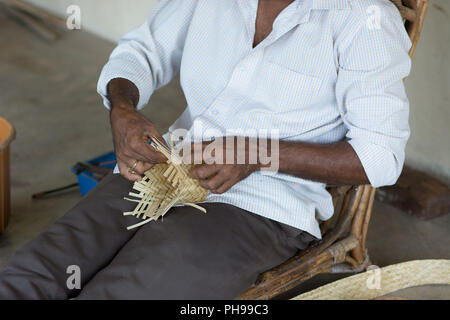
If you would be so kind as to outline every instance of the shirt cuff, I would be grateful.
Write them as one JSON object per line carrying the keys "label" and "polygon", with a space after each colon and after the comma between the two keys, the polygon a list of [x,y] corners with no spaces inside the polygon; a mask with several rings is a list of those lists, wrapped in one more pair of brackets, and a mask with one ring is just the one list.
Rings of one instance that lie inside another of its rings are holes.
{"label": "shirt cuff", "polygon": [[371,186],[376,188],[395,184],[401,172],[403,164],[400,165],[396,159],[393,153],[385,148],[362,139],[352,139],[347,141],[353,148],[360,160]]}
{"label": "shirt cuff", "polygon": [[138,110],[143,108],[148,102],[153,92],[153,82],[150,71],[146,70],[139,64],[129,60],[115,59],[109,61],[104,67],[101,73],[97,86],[97,91],[103,99],[103,103],[107,109],[110,109],[111,105],[107,97],[107,87],[110,81],[116,78],[123,78],[128,80],[135,84],[139,92],[139,99],[137,107]]}

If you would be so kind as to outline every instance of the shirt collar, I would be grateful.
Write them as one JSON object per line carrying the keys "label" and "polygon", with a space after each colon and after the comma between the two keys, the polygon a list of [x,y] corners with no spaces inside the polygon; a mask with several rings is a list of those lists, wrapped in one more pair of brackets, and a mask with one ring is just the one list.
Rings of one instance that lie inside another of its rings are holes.
{"label": "shirt collar", "polygon": [[314,10],[340,10],[347,9],[351,7],[349,0],[312,0],[312,5],[311,9]]}

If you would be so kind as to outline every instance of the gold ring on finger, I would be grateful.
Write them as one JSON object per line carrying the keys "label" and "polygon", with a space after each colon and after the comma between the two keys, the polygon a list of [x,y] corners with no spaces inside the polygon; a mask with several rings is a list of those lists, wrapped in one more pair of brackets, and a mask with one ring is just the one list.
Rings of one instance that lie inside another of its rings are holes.
{"label": "gold ring on finger", "polygon": [[128,171],[130,172],[128,173],[134,174],[136,173],[135,169],[138,163],[138,160],[136,160],[133,165],[134,166],[129,167]]}

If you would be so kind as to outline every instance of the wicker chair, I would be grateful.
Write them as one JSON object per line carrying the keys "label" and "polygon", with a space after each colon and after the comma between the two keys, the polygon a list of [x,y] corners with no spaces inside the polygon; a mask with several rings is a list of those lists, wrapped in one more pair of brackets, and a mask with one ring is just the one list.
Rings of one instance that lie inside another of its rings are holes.
{"label": "wicker chair", "polygon": [[[292,289],[307,280],[318,274],[327,273],[362,272],[371,264],[366,246],[366,238],[374,200],[376,189],[367,184],[359,186],[331,186],[327,188],[332,195],[335,208],[335,213],[332,219],[321,223],[322,240],[314,243],[306,250],[291,258],[282,264],[260,275],[256,284],[240,295],[236,299],[271,299]],[[418,42],[428,4],[428,0],[391,0],[399,9],[405,22],[405,26],[413,44],[410,53],[411,58]]]}

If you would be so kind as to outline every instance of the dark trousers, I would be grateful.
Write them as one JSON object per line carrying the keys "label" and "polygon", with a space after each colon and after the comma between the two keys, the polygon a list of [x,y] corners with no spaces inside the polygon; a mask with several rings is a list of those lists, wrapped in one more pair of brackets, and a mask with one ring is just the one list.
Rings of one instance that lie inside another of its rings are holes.
{"label": "dark trousers", "polygon": [[[137,230],[129,231],[125,227],[139,222],[136,218],[123,216],[122,212],[132,210],[136,204],[123,200],[133,185],[118,175],[110,175],[103,180],[97,188],[84,198],[49,230],[27,244],[17,252],[7,266],[0,273],[0,299],[65,299],[69,298],[86,299],[232,299],[252,285],[260,273],[281,263],[306,247],[313,238],[307,233],[227,204],[219,203],[202,204],[207,210],[206,214],[190,207],[175,207],[161,220],[149,223]],[[79,267],[81,278],[81,289],[66,285],[68,278],[75,275],[74,269],[68,269],[69,265]]]}

